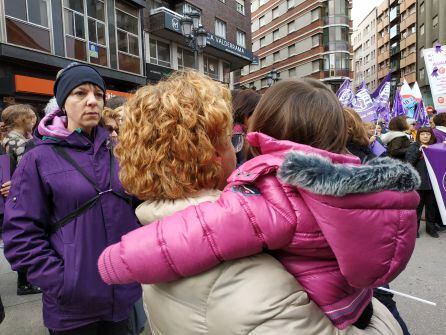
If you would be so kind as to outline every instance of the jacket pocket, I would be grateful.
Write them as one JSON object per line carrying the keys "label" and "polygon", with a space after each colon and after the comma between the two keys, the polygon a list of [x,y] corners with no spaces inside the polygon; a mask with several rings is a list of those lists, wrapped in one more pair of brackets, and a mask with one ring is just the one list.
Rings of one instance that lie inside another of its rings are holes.
{"label": "jacket pocket", "polygon": [[60,305],[67,305],[71,303],[73,299],[72,298],[74,293],[74,289],[77,275],[75,260],[76,255],[74,245],[65,244],[64,247],[64,267],[63,284],[60,295],[58,301]]}

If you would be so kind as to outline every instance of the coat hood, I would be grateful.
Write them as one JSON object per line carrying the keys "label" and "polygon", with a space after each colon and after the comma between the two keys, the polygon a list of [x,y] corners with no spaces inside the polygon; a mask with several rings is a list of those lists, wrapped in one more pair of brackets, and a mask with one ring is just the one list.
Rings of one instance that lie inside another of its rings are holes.
{"label": "coat hood", "polygon": [[38,126],[38,133],[42,136],[50,137],[60,139],[62,140],[68,137],[72,133],[67,130],[67,126],[68,122],[67,118],[60,109],[56,109],[56,110],[45,116],[40,122]]}
{"label": "coat hood", "polygon": [[394,139],[400,137],[404,137],[404,136],[408,137],[408,134],[404,132],[398,131],[390,131],[384,134],[380,137],[384,145],[386,145]]}

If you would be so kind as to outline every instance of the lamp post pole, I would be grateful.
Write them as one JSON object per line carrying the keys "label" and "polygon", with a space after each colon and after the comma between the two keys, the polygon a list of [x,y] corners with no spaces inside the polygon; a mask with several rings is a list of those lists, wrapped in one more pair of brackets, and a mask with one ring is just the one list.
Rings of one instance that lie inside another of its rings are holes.
{"label": "lamp post pole", "polygon": [[198,54],[201,53],[206,46],[207,42],[207,33],[205,29],[200,25],[200,14],[195,11],[189,13],[185,13],[183,17],[180,22],[183,35],[185,36],[185,44],[193,51],[194,55],[194,67],[197,71],[199,70],[198,61]]}
{"label": "lamp post pole", "polygon": [[273,84],[280,80],[280,73],[276,70],[273,68],[266,76],[267,83],[268,87],[271,87],[272,85]]}

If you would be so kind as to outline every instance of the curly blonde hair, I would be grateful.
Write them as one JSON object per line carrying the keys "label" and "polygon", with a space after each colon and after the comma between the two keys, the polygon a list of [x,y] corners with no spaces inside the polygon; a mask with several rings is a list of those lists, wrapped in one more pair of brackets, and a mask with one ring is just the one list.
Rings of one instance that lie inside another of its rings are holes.
{"label": "curly blonde hair", "polygon": [[197,71],[179,71],[155,85],[140,88],[124,107],[125,121],[120,131],[116,154],[120,162],[120,178],[127,191],[143,200],[172,200],[188,197],[202,189],[215,189],[220,181],[221,166],[216,159],[216,148],[230,144],[232,120],[230,93],[225,86],[198,72]]}

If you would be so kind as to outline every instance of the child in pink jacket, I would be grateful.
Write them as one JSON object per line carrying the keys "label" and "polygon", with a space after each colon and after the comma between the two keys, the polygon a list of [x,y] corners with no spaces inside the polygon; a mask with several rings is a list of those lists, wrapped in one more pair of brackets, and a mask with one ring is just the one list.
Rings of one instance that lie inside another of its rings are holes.
{"label": "child in pink jacket", "polygon": [[316,80],[281,81],[267,90],[253,114],[247,139],[250,159],[229,177],[228,183],[218,201],[201,203],[125,235],[120,242],[106,249],[99,259],[99,271],[104,281],[112,285],[132,282],[149,283],[167,282],[201,273],[224,261],[240,258],[267,251],[277,258],[305,289],[310,297],[340,330],[353,324],[361,328],[366,328],[373,312],[370,308],[373,288],[391,281],[405,268],[414,248],[416,233],[416,209],[419,199],[414,190],[420,182],[417,173],[408,165],[388,158],[373,160],[365,166],[346,151],[347,132],[341,105],[328,87]]}

